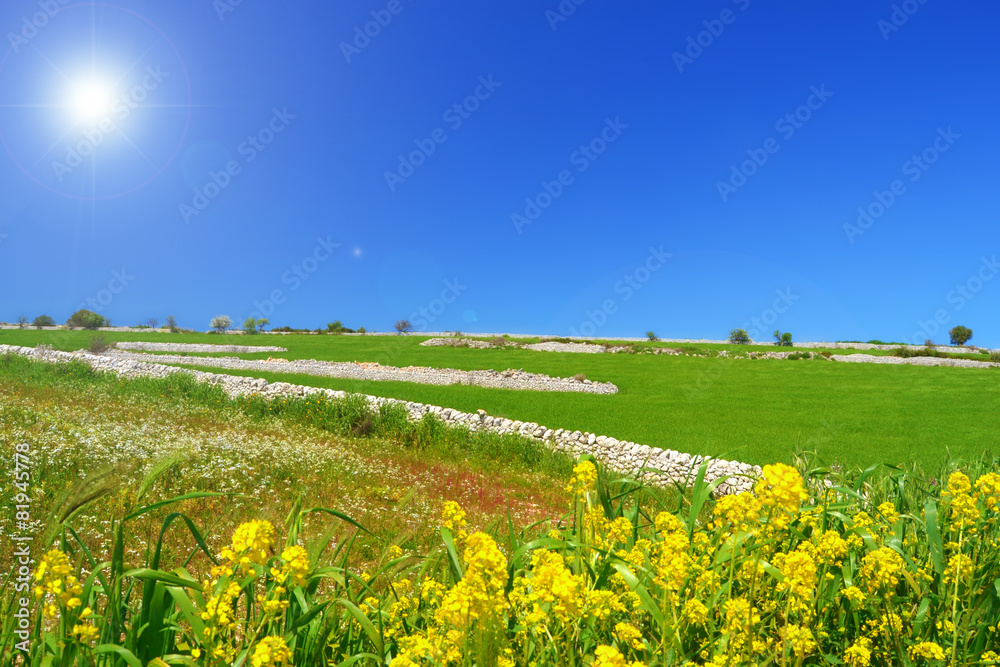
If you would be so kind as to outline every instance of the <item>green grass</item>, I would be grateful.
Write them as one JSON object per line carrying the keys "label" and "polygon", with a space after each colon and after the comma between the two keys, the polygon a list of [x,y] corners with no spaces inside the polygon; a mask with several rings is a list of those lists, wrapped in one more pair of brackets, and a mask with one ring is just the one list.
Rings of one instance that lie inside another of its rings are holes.
{"label": "green grass", "polygon": [[[290,352],[272,355],[292,359],[315,359],[335,361],[372,361],[399,366],[416,365],[465,369],[516,368],[558,376],[586,375],[590,380],[615,382],[621,392],[615,396],[498,390],[464,386],[436,386],[397,382],[363,382],[292,374],[247,372],[243,375],[418,401],[471,411],[481,408],[494,415],[541,423],[553,428],[580,429],[656,446],[762,464],[777,461],[790,461],[798,448],[816,449],[822,459],[855,468],[883,462],[916,461],[931,469],[940,465],[948,454],[975,459],[985,450],[995,450],[1000,429],[994,416],[1000,413],[999,375],[995,370],[834,363],[825,361],[737,360],[676,356],[579,354],[418,346],[423,337],[265,336],[250,337],[195,334],[107,333],[108,339],[283,346]],[[0,343],[29,345],[45,342],[65,351],[84,348],[93,334],[89,332],[42,332],[30,331],[0,331]],[[776,350],[774,346],[696,345],[698,350]],[[205,367],[210,372],[242,373]],[[267,359],[268,354],[240,356]]]}

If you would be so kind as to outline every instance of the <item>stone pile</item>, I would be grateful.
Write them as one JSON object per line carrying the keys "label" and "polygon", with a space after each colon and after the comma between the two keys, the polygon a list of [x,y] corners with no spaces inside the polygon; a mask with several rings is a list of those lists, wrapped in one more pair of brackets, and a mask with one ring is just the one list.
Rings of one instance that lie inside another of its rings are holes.
{"label": "stone pile", "polygon": [[[487,430],[503,434],[516,434],[539,441],[572,457],[590,454],[618,472],[635,476],[660,486],[691,485],[701,464],[706,464],[705,479],[710,482],[726,477],[715,490],[716,496],[751,490],[754,482],[761,474],[760,467],[738,462],[715,459],[652,447],[593,433],[549,428],[540,424],[490,416],[483,410],[467,413],[443,407],[379,397],[365,396],[373,407],[391,403],[404,405],[411,420],[418,420],[427,414],[433,414],[447,425],[466,427],[473,431]],[[95,355],[84,352],[66,353],[41,346],[34,348],[0,345],[0,354],[17,354],[53,363],[83,362],[98,370],[114,373],[121,377],[165,377],[174,373],[186,373],[201,381],[221,385],[229,396],[258,395],[270,398],[290,396],[307,396],[321,394],[331,398],[343,398],[346,392],[278,382],[272,384],[263,379],[216,374],[113,356]]]}
{"label": "stone pile", "polygon": [[852,354],[850,355],[831,355],[831,359],[836,361],[858,363],[869,363],[895,365],[940,366],[971,368],[983,368],[1000,367],[1000,363],[953,358],[935,357],[918,357],[906,358],[890,356],[881,356],[862,354]]}
{"label": "stone pile", "polygon": [[271,357],[267,360],[246,360],[233,357],[194,357],[167,355],[149,355],[111,350],[104,354],[121,359],[204,366],[235,370],[272,371],[274,363],[281,363],[283,373],[298,373],[326,377],[359,380],[412,382],[422,384],[445,385],[459,384],[501,389],[572,392],[610,395],[618,392],[617,386],[608,382],[593,382],[586,379],[562,378],[510,369],[502,371],[486,370],[467,371],[447,368],[383,366],[375,362],[334,362],[311,360],[286,360]]}
{"label": "stone pile", "polygon": [[115,347],[121,350],[164,352],[211,353],[241,353],[288,352],[287,348],[271,346],[250,346],[228,345],[196,344],[137,342],[116,342]]}

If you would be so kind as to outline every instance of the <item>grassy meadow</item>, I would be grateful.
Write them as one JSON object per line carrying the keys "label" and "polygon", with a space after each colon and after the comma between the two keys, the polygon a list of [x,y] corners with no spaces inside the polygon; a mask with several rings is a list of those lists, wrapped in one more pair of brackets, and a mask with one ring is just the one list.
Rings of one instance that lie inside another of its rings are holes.
{"label": "grassy meadow", "polygon": [[[337,361],[376,361],[385,365],[448,367],[468,370],[516,368],[558,376],[585,374],[588,379],[614,382],[621,392],[613,396],[501,390],[462,386],[434,386],[400,382],[366,382],[281,373],[242,373],[263,378],[430,403],[470,411],[483,408],[493,415],[598,433],[689,453],[707,454],[759,464],[789,460],[798,449],[815,450],[823,461],[852,468],[911,459],[932,468],[951,456],[973,458],[995,448],[1000,431],[995,415],[1000,413],[999,375],[995,370],[835,363],[822,360],[738,360],[695,356],[582,354],[419,346],[424,337],[297,335],[248,337],[205,334],[160,334],[135,332],[102,334],[112,340],[283,346],[290,350],[275,357]],[[93,333],[84,331],[24,331],[0,331],[0,343],[34,346],[42,341],[66,352],[86,347]],[[774,346],[685,345],[688,351],[715,355],[720,349],[774,351]],[[270,354],[238,355],[250,359],[266,359]]]}

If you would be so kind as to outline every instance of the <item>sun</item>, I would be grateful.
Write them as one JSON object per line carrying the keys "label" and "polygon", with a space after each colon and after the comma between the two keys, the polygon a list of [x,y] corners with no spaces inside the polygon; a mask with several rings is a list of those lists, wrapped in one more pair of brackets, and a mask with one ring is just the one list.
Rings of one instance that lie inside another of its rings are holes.
{"label": "sun", "polygon": [[67,106],[76,123],[94,124],[102,120],[110,115],[115,98],[114,87],[104,80],[97,77],[90,77],[77,82],[71,87],[68,97]]}

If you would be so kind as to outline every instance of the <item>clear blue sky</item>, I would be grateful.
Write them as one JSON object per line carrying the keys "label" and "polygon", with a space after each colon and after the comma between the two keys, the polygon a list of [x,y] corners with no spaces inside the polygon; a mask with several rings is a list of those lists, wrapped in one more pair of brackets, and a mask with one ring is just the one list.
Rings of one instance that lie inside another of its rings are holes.
{"label": "clear blue sky", "polygon": [[719,0],[697,3],[508,0],[501,3],[440,3],[423,0],[269,3],[198,0],[62,6],[59,0],[9,0],[0,11],[6,54],[0,73],[0,320],[47,313],[62,322],[87,299],[118,325],[174,314],[182,326],[205,329],[213,315],[268,313],[273,326],[321,327],[333,319],[385,332],[402,317],[427,330],[499,331],[620,336],[723,337],[733,328],[791,331],[798,340],[945,338],[955,323],[974,328],[974,343],[1000,347],[1000,279],[997,265],[1000,46],[995,38],[1000,7],[969,1],[818,3]]}

